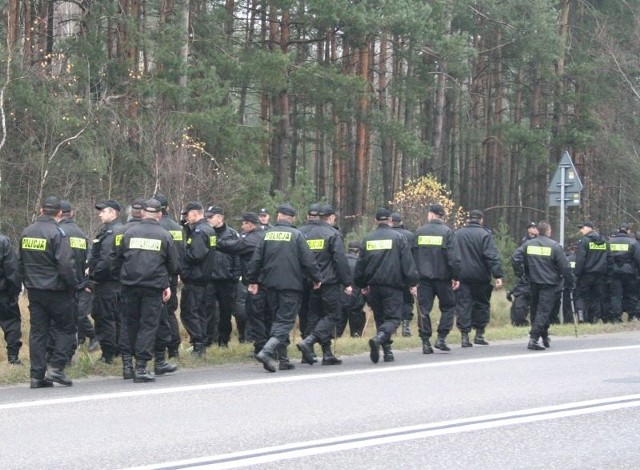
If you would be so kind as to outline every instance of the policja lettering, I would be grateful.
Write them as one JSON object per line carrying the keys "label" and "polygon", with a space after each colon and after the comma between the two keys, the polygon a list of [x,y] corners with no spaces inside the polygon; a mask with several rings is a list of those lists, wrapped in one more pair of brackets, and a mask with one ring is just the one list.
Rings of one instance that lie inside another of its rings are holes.
{"label": "policja lettering", "polygon": [[551,256],[552,252],[552,248],[550,247],[534,246],[527,246],[527,255],[540,256]]}
{"label": "policja lettering", "polygon": [[138,249],[152,251],[160,251],[161,247],[161,241],[156,239],[134,238],[129,239],[129,249]]}
{"label": "policja lettering", "polygon": [[627,244],[623,244],[611,243],[610,245],[610,249],[611,251],[620,252],[628,252],[631,245]]}
{"label": "policja lettering", "polygon": [[443,244],[443,237],[441,236],[427,236],[423,235],[418,237],[417,244],[420,246],[442,246]]}
{"label": "policja lettering", "polygon": [[312,240],[307,240],[308,245],[311,250],[316,250],[316,251],[325,249],[324,248],[324,239],[316,239]]}
{"label": "policja lettering", "polygon": [[366,242],[366,251],[381,250],[391,250],[393,247],[393,241],[389,239],[390,240],[370,240]]}
{"label": "policja lettering", "polygon": [[47,239],[36,238],[32,238],[24,237],[22,240],[22,249],[31,250],[42,251],[46,250],[47,243]]}
{"label": "policja lettering", "polygon": [[86,250],[87,246],[86,245],[86,240],[82,238],[76,237],[69,237],[70,244],[71,248],[81,249],[82,250]]}
{"label": "policja lettering", "polygon": [[290,232],[283,232],[271,231],[266,233],[264,240],[277,241],[285,241],[290,242],[291,240],[291,236],[292,236]]}

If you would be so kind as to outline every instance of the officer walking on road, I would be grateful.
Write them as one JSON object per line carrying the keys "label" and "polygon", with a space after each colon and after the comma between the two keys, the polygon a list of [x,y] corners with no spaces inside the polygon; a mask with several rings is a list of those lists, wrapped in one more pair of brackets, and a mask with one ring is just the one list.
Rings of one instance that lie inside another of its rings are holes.
{"label": "officer walking on road", "polygon": [[578,226],[583,237],[578,243],[576,254],[576,263],[574,272],[577,281],[576,288],[576,306],[580,321],[587,321],[591,323],[596,323],[603,317],[602,312],[603,306],[606,302],[606,277],[611,274],[612,269],[610,251],[605,239],[595,229],[595,224],[590,221],[585,221]]}
{"label": "officer walking on road", "polygon": [[483,212],[477,209],[470,211],[467,224],[455,232],[455,246],[459,257],[464,266],[458,274],[460,283],[457,296],[458,327],[461,332],[462,339],[461,343],[462,347],[469,347],[473,346],[469,339],[469,333],[473,327],[476,331],[474,345],[489,345],[483,336],[490,319],[490,300],[493,288],[491,281],[492,277],[496,279],[495,284],[496,289],[502,287],[503,270],[501,258],[490,231],[483,226]]}
{"label": "officer walking on road", "polygon": [[640,246],[637,241],[629,236],[630,227],[624,223],[619,229],[617,233],[612,236],[609,241],[609,248],[613,262],[610,292],[611,298],[611,316],[609,320],[614,323],[622,322],[622,316],[625,310],[631,319],[638,314],[638,307],[637,284],[636,277],[638,272],[640,272]]}
{"label": "officer walking on road", "polygon": [[[30,334],[29,338],[31,369],[30,374],[31,379],[30,388],[52,387],[54,382],[68,386],[72,385],[72,381],[65,376],[64,371],[68,358],[68,352],[72,349],[76,339],[75,307],[73,298],[78,284],[75,272],[74,257],[67,235],[58,225],[62,215],[60,200],[56,197],[51,196],[44,199],[39,217],[22,232],[19,251],[20,269],[28,292],[30,316]],[[56,331],[56,339],[50,359],[50,367],[47,371],[46,353],[52,324]]]}
{"label": "officer walking on road", "polygon": [[289,335],[295,324],[295,320],[300,308],[303,283],[308,279],[312,282],[314,289],[320,289],[322,280],[321,274],[305,238],[293,225],[296,215],[295,209],[290,204],[284,204],[278,207],[276,224],[266,233],[261,245],[258,246],[250,264],[248,293],[255,295],[258,291],[258,282],[261,278],[267,293],[267,304],[273,319],[269,340],[260,352],[255,356],[268,372],[276,372],[276,354],[286,354],[286,347],[289,343]]}
{"label": "officer walking on road", "polygon": [[434,347],[443,351],[451,351],[446,342],[446,338],[453,326],[456,304],[454,291],[459,287],[458,274],[460,265],[460,261],[455,250],[454,233],[444,222],[445,210],[441,204],[432,204],[429,208],[426,224],[419,228],[415,233],[412,251],[419,274],[418,297],[420,320],[418,324],[423,347],[423,354],[430,354],[434,352],[430,342],[432,331],[432,326],[430,315],[435,298],[437,297],[441,314],[441,318],[437,328],[438,338]]}
{"label": "officer walking on road", "polygon": [[[530,332],[530,339],[527,347],[531,350],[543,350],[550,347],[548,332],[552,312],[562,289],[563,282],[571,288],[573,283],[573,278],[568,261],[560,245],[550,238],[551,234],[551,228],[548,222],[543,221],[538,224],[538,236],[526,242],[515,251],[512,257],[512,263],[517,278],[528,276],[531,290],[531,305],[535,314]],[[537,343],[541,337],[543,345]]]}
{"label": "officer walking on road", "polygon": [[362,242],[362,250],[354,272],[354,284],[363,289],[374,314],[377,330],[376,335],[369,340],[370,358],[374,364],[379,362],[380,346],[383,348],[384,362],[394,361],[391,336],[397,329],[402,319],[404,289],[409,288],[412,296],[417,294],[418,275],[408,240],[401,234],[391,228],[391,212],[385,208],[376,210],[375,219],[378,227],[365,236]]}
{"label": "officer walking on road", "polygon": [[[402,337],[408,337],[412,336],[410,325],[411,321],[413,318],[414,302],[414,298],[410,293],[408,287],[403,293],[403,313],[401,331]],[[414,233],[404,227],[401,213],[394,212],[391,216],[392,226],[394,229],[402,234],[406,237],[410,247],[412,248]]]}

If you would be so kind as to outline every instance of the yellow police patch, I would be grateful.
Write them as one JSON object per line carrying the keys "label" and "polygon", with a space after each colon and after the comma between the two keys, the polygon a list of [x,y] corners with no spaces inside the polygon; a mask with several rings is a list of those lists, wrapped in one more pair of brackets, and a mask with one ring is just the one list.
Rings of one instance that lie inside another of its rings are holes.
{"label": "yellow police patch", "polygon": [[323,239],[315,239],[311,240],[307,240],[308,245],[311,250],[322,250],[324,247],[325,240]]}
{"label": "yellow police patch", "polygon": [[443,237],[441,236],[429,236],[423,235],[418,237],[417,244],[420,246],[442,246],[443,244]]}
{"label": "yellow police patch", "polygon": [[122,242],[123,234],[117,234],[114,239],[114,243],[116,247],[118,247],[120,246]]}
{"label": "yellow police patch", "polygon": [[393,240],[373,240],[367,241],[365,249],[368,251],[379,250],[388,250],[392,249],[393,244]]}
{"label": "yellow police patch", "polygon": [[275,241],[285,241],[290,242],[293,235],[289,232],[284,232],[272,231],[266,233],[264,240]]}
{"label": "yellow police patch", "polygon": [[129,249],[138,249],[152,251],[160,251],[161,247],[161,240],[141,238],[131,238],[129,241]]}
{"label": "yellow police patch", "polygon": [[588,246],[589,250],[606,250],[606,244],[602,243],[603,244],[597,244],[593,242],[590,242]]}
{"label": "yellow police patch", "polygon": [[173,240],[176,241],[182,241],[183,239],[183,232],[180,230],[172,230],[168,232],[171,234]]}
{"label": "yellow police patch", "polygon": [[209,238],[210,247],[215,247],[217,244],[217,236],[215,235],[211,236]]}
{"label": "yellow police patch", "polygon": [[531,246],[527,246],[527,255],[540,256],[551,256],[552,252],[552,248],[550,247]]}
{"label": "yellow police patch", "polygon": [[71,248],[78,249],[87,250],[86,241],[84,238],[76,237],[70,237],[69,240]]}
{"label": "yellow police patch", "polygon": [[21,244],[22,249],[28,250],[39,251],[46,251],[47,243],[47,239],[37,238],[23,237]]}
{"label": "yellow police patch", "polygon": [[611,243],[610,245],[610,249],[611,251],[620,252],[628,252],[631,245],[627,244],[623,244]]}

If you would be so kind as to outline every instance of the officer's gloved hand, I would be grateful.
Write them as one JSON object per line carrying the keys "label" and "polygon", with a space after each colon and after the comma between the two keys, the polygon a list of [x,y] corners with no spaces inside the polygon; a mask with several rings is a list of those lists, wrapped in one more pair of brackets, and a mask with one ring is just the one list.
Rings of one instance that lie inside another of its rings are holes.
{"label": "officer's gloved hand", "polygon": [[506,297],[509,302],[513,302],[513,295],[512,297],[513,292],[511,291],[507,291],[506,293]]}

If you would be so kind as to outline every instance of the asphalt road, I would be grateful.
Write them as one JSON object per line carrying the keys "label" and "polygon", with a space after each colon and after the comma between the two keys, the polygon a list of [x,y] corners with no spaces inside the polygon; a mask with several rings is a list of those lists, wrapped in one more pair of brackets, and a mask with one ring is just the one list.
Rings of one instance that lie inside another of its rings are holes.
{"label": "asphalt road", "polygon": [[77,380],[73,387],[33,390],[24,385],[0,389],[0,469],[172,468],[233,468],[244,467],[278,469],[430,468],[623,469],[640,467],[640,334],[634,332],[575,338],[552,338],[552,349],[539,352],[526,351],[526,339],[464,349],[453,344],[452,352],[425,356],[419,351],[396,352],[396,363],[371,364],[367,355],[345,357],[343,366],[329,367],[298,365],[296,370],[269,374],[258,364],[180,371],[150,384],[136,384],[116,378]]}

